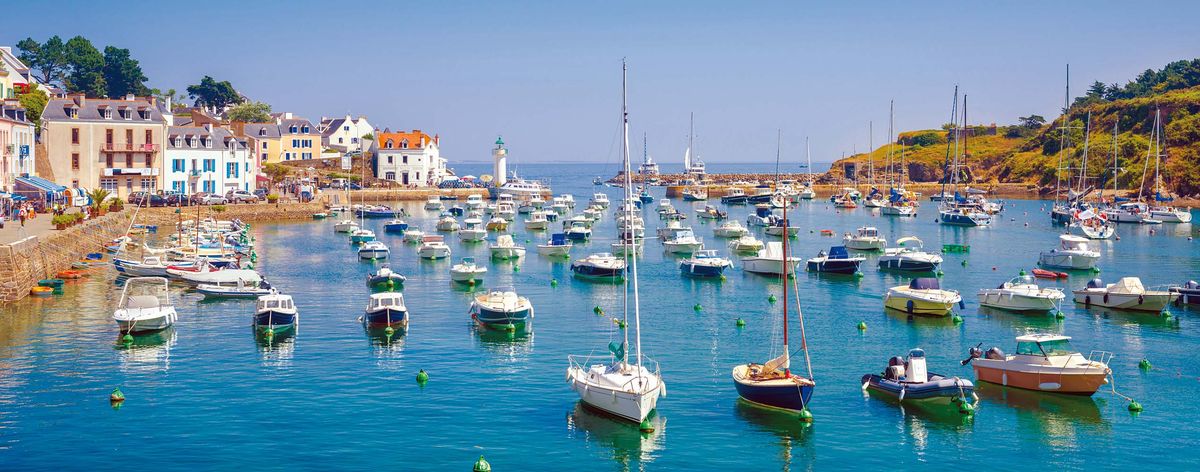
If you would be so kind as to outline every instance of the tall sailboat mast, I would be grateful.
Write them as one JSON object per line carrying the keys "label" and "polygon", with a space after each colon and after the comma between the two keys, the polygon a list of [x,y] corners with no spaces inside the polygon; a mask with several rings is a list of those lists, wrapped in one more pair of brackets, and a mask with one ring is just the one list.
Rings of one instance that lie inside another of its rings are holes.
{"label": "tall sailboat mast", "polygon": [[1062,173],[1064,169],[1066,147],[1069,141],[1068,134],[1070,107],[1069,76],[1069,64],[1066,65],[1066,83],[1063,110],[1063,121],[1060,127],[1060,138],[1058,162],[1056,172],[1055,205],[1057,205],[1061,194]]}
{"label": "tall sailboat mast", "polygon": [[1115,120],[1113,128],[1112,154],[1113,162],[1112,173],[1111,177],[1112,181],[1112,186],[1113,198],[1115,199],[1117,195],[1117,184],[1118,162],[1118,128],[1119,120]]}
{"label": "tall sailboat mast", "polygon": [[[623,164],[625,168],[626,182],[625,189],[626,201],[621,204],[627,207],[627,224],[631,224],[631,230],[627,232],[626,241],[627,246],[625,253],[630,261],[631,281],[626,283],[632,285],[635,335],[635,347],[637,355],[637,365],[642,366],[642,355],[640,331],[640,305],[638,285],[637,257],[628,255],[635,252],[632,248],[635,243],[632,228],[633,217],[632,212],[632,179],[630,175],[629,143],[628,136],[627,84],[626,80],[627,67],[623,60],[622,67],[622,143]],[[642,369],[638,369],[640,378]],[[626,332],[626,342],[628,339],[628,332]]]}
{"label": "tall sailboat mast", "polygon": [[1087,114],[1085,129],[1085,136],[1083,153],[1079,178],[1079,191],[1081,194],[1085,192],[1087,187],[1087,174],[1086,174],[1088,159],[1088,153],[1090,142],[1091,111],[1089,110]]}
{"label": "tall sailboat mast", "polygon": [[[951,177],[950,170],[952,143],[948,142],[946,153],[944,160],[944,166],[945,174],[942,180],[942,188],[941,193],[943,206],[945,202],[946,186]],[[957,119],[958,91],[958,87],[956,84],[954,91],[950,124],[951,132],[957,133],[955,125]],[[953,158],[957,158],[957,152],[955,149]],[[955,133],[953,141],[957,141],[957,136]]]}
{"label": "tall sailboat mast", "polygon": [[868,158],[868,186],[872,187],[875,185],[873,159],[873,153],[874,149],[873,144],[873,121],[869,121],[869,135]]}
{"label": "tall sailboat mast", "polygon": [[812,180],[811,155],[811,151],[809,142],[809,138],[807,135],[805,138],[806,152],[806,164],[807,182],[805,183],[811,184]]}
{"label": "tall sailboat mast", "polygon": [[[784,283],[783,284],[783,349],[784,361],[783,365],[785,377],[790,378],[790,356],[788,330],[788,318],[787,314],[788,302],[788,267],[789,263],[788,242],[789,236],[787,217],[787,204],[785,200],[782,210],[782,224],[784,229],[782,246],[783,252],[782,274]],[[777,130],[776,182],[776,187],[779,187],[779,166],[781,151],[781,141],[782,137],[781,130]]]}

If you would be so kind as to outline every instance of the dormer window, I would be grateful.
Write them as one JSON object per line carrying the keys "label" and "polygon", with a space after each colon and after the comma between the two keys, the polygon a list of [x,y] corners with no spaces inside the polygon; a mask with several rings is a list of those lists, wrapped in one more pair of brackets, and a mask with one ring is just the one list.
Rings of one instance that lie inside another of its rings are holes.
{"label": "dormer window", "polygon": [[292,133],[296,133],[297,131],[297,127],[293,125],[289,127],[289,132]]}
{"label": "dormer window", "polygon": [[207,137],[202,137],[204,138],[201,138],[205,148],[212,148],[212,142],[211,138]]}
{"label": "dormer window", "polygon": [[176,136],[174,140],[174,147],[178,148],[182,147],[182,139],[178,136]]}
{"label": "dormer window", "polygon": [[198,147],[197,139],[195,137],[189,136],[187,140],[188,140],[188,143],[189,147],[194,148]]}
{"label": "dormer window", "polygon": [[266,128],[264,127],[260,128],[259,127],[258,134],[260,136],[266,136]]}
{"label": "dormer window", "polygon": [[304,133],[307,134],[311,131],[310,130],[308,126],[303,126],[301,130],[303,134]]}
{"label": "dormer window", "polygon": [[151,114],[149,110],[147,109],[141,109],[143,110],[139,110],[139,114],[142,119],[145,120],[150,120],[151,118]]}
{"label": "dormer window", "polygon": [[403,139],[400,144],[400,148],[403,149],[408,149],[409,145],[409,141],[407,139]]}
{"label": "dormer window", "polygon": [[112,110],[109,108],[104,108],[102,111],[102,115],[104,119],[112,119]]}
{"label": "dormer window", "polygon": [[389,139],[385,142],[385,148],[390,149],[394,148],[393,147],[393,140]]}
{"label": "dormer window", "polygon": [[78,109],[74,107],[70,106],[66,107],[64,107],[64,111],[70,118],[74,119],[78,118]]}

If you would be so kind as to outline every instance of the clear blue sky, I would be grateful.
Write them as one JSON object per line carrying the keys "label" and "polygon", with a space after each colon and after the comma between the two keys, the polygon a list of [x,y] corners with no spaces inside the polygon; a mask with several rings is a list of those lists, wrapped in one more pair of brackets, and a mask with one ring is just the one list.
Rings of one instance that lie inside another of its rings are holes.
{"label": "clear blue sky", "polygon": [[454,161],[487,159],[491,142],[502,133],[516,162],[570,161],[608,163],[618,160],[620,61],[624,56],[630,64],[630,107],[635,153],[639,156],[641,132],[649,134],[650,154],[662,163],[682,160],[690,111],[695,112],[698,153],[708,162],[771,161],[775,155],[775,128],[784,129],[784,160],[803,160],[803,136],[811,136],[814,161],[827,162],[868,144],[868,121],[874,120],[876,146],[886,139],[888,99],[895,99],[897,129],[934,128],[947,121],[954,84],[970,95],[970,122],[1005,124],[1031,112],[1054,117],[1062,102],[1065,63],[1071,63],[1073,93],[1095,80],[1124,83],[1143,70],[1175,60],[1200,57],[1195,21],[1200,15],[1199,2],[931,2],[832,2],[828,7],[800,2],[379,2],[223,1],[189,2],[27,2],[5,11],[0,44],[11,45],[23,38],[84,35],[97,44],[130,48],[154,87],[182,89],[207,74],[231,82],[246,95],[317,121],[322,115],[366,114],[375,126],[439,132],[444,155]]}

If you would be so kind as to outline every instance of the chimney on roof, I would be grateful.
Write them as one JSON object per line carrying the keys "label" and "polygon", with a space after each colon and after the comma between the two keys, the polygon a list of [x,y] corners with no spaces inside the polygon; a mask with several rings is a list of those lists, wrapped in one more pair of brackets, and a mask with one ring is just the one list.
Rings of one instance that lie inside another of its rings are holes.
{"label": "chimney on roof", "polygon": [[128,93],[124,98],[124,100],[128,101],[132,101],[135,100],[136,96],[134,94],[130,93]]}
{"label": "chimney on roof", "polygon": [[414,134],[421,134],[421,130],[417,129],[415,129],[411,132]]}
{"label": "chimney on roof", "polygon": [[74,102],[78,106],[83,107],[86,101],[86,95],[81,92],[75,92],[77,93],[68,94],[68,98]]}

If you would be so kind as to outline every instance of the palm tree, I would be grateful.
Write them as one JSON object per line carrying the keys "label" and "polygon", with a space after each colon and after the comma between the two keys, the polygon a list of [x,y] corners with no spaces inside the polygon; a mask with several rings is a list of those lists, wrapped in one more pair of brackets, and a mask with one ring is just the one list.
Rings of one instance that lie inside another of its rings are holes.
{"label": "palm tree", "polygon": [[111,193],[109,190],[101,188],[94,188],[87,193],[91,201],[91,207],[94,213],[97,213],[101,208],[102,203],[109,197]]}

